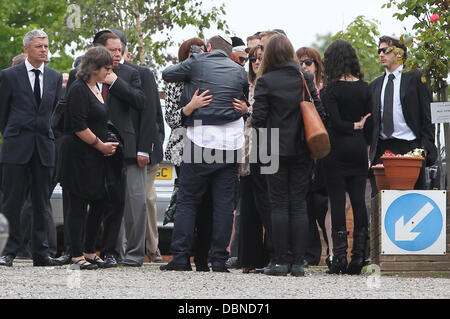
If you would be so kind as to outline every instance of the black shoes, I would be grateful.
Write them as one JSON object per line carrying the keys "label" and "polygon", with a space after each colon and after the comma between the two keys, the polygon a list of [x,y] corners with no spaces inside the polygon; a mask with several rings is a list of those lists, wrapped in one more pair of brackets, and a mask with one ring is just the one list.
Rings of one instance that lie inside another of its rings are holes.
{"label": "black shoes", "polygon": [[287,264],[270,264],[264,269],[264,273],[265,275],[278,276],[286,276],[289,272],[289,265]]}
{"label": "black shoes", "polygon": [[11,267],[13,266],[13,263],[14,257],[11,255],[0,256],[0,266],[4,266]]}
{"label": "black shoes", "polygon": [[210,269],[207,263],[206,264],[202,263],[200,264],[195,264],[195,268],[197,272],[209,272],[210,270]]}
{"label": "black shoes", "polygon": [[229,269],[238,269],[239,267],[239,262],[238,257],[230,257],[225,263],[225,267]]}
{"label": "black shoes", "polygon": [[305,271],[303,266],[301,265],[293,264],[291,268],[291,275],[297,277],[301,277],[305,276]]}
{"label": "black shoes", "polygon": [[343,273],[341,274],[346,274],[347,270],[347,256],[345,255],[334,255],[331,264],[329,268],[326,272],[328,274],[338,274]]}
{"label": "black shoes", "polygon": [[56,262],[55,262],[53,258],[49,257],[45,257],[43,258],[34,258],[33,261],[33,266],[38,267],[44,267],[61,266]]}
{"label": "black shoes", "polygon": [[85,258],[78,260],[71,260],[71,268],[73,268],[83,270],[94,270],[98,269],[98,265],[93,263],[88,262]]}
{"label": "black shoes", "polygon": [[63,255],[61,256],[52,260],[60,266],[70,264],[72,259],[70,255]]}
{"label": "black shoes", "polygon": [[365,264],[365,256],[367,248],[368,242],[368,229],[364,227],[360,228],[354,230],[353,242],[352,257],[351,261],[348,266],[347,270],[347,274],[353,275],[357,275],[361,274],[362,269]]}
{"label": "black shoes", "polygon": [[192,268],[190,264],[182,264],[182,265],[169,262],[168,264],[160,266],[160,270],[165,271],[192,271]]}
{"label": "black shoes", "polygon": [[114,255],[105,255],[105,258],[103,263],[102,264],[101,268],[114,268],[118,266],[117,260],[116,259]]}

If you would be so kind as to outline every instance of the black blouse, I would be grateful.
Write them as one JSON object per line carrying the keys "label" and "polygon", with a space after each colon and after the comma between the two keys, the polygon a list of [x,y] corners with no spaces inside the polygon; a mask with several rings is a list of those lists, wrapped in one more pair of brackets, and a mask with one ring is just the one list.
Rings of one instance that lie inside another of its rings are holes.
{"label": "black blouse", "polygon": [[82,131],[88,128],[97,136],[98,136],[100,140],[105,141],[107,129],[107,106],[99,101],[84,81],[78,79],[71,85],[67,100],[67,116],[65,117],[68,121],[65,122],[65,132],[72,133]]}
{"label": "black blouse", "polygon": [[354,130],[354,122],[360,121],[362,117],[372,112],[368,84],[361,80],[353,82],[345,81],[337,81],[326,86],[321,93],[322,102],[329,115],[328,124],[331,146],[331,153],[324,159],[327,175],[343,176],[364,175],[368,173],[368,161],[367,146],[370,145],[373,126],[373,121],[371,116],[367,119],[363,130]]}

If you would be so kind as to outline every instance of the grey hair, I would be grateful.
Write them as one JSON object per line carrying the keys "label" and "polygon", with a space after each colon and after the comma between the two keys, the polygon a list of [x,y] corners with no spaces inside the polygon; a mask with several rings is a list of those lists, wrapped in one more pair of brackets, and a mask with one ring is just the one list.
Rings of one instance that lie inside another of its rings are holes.
{"label": "grey hair", "polygon": [[35,38],[48,38],[48,35],[42,30],[31,30],[24,36],[23,41],[23,45],[28,47],[31,43],[34,37]]}

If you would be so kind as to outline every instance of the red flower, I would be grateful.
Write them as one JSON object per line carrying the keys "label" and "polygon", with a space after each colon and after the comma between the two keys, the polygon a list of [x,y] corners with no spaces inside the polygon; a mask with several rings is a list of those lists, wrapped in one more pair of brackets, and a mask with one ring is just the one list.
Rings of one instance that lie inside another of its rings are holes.
{"label": "red flower", "polygon": [[393,153],[389,150],[386,150],[384,154],[382,155],[386,157],[392,157],[397,155]]}
{"label": "red flower", "polygon": [[430,17],[430,21],[434,23],[438,21],[440,17],[439,15],[435,13],[436,14],[434,14]]}

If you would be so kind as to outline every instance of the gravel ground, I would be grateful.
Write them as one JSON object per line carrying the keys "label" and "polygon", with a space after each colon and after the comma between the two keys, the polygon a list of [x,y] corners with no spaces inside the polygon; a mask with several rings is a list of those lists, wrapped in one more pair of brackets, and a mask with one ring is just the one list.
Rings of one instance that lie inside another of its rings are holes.
{"label": "gravel ground", "polygon": [[113,269],[90,271],[69,270],[68,266],[43,268],[34,266],[29,262],[15,260],[12,268],[0,267],[0,299],[20,298],[55,299],[70,299],[74,298],[91,299],[218,299],[325,299],[408,299],[412,298],[423,299],[450,299],[450,279],[436,278],[407,278],[396,276],[367,276],[327,275],[324,268],[317,267],[306,269],[306,277],[296,278],[291,276],[283,277],[273,277],[260,274],[244,274],[239,270],[233,270],[229,273],[161,272],[158,264],[145,264],[141,268],[121,267]]}

